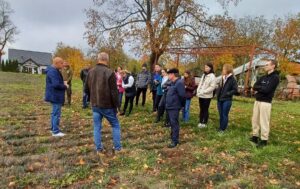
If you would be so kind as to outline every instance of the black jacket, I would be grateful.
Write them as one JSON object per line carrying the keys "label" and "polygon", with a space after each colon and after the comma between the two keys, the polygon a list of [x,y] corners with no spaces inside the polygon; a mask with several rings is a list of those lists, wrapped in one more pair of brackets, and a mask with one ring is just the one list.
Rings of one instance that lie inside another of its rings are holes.
{"label": "black jacket", "polygon": [[279,75],[277,71],[275,71],[270,74],[263,76],[257,81],[253,87],[254,90],[258,92],[255,95],[257,101],[266,102],[271,103],[274,96],[275,91],[279,83]]}
{"label": "black jacket", "polygon": [[223,82],[223,78],[220,85],[217,90],[217,100],[219,101],[223,101],[232,100],[233,95],[236,95],[238,93],[238,89],[237,82],[233,75],[232,75],[228,77],[226,83],[225,81],[225,85]]}
{"label": "black jacket", "polygon": [[80,77],[83,83],[85,83],[89,70],[88,68],[83,68],[85,69],[82,69],[80,73]]}

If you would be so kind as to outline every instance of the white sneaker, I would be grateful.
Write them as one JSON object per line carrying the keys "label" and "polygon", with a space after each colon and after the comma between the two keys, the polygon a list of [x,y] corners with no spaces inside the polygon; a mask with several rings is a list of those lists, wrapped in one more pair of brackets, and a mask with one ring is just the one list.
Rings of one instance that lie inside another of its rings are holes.
{"label": "white sneaker", "polygon": [[208,126],[205,124],[199,123],[198,126],[200,128],[204,128]]}
{"label": "white sneaker", "polygon": [[65,136],[65,134],[61,132],[60,132],[56,134],[52,134],[52,136],[57,137],[61,137]]}

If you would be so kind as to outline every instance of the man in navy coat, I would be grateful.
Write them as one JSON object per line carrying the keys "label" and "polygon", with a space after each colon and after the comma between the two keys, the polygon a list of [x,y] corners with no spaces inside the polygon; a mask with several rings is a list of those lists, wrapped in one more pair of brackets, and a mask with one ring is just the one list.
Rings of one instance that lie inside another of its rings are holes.
{"label": "man in navy coat", "polygon": [[51,121],[51,128],[52,136],[59,137],[64,136],[65,134],[61,132],[59,128],[61,114],[61,110],[63,103],[64,105],[65,94],[65,90],[69,87],[68,84],[63,81],[63,78],[59,70],[63,68],[63,63],[64,63],[63,59],[59,57],[55,57],[53,60],[53,64],[46,69],[46,84],[45,97],[45,101],[50,102],[52,106]]}
{"label": "man in navy coat", "polygon": [[179,73],[178,69],[175,68],[171,69],[167,72],[169,78],[172,82],[171,86],[170,86],[166,95],[166,109],[169,117],[171,129],[171,137],[172,143],[167,147],[172,148],[173,148],[177,146],[179,142],[179,114],[180,110],[184,107],[185,103],[185,86],[182,79],[180,79]]}

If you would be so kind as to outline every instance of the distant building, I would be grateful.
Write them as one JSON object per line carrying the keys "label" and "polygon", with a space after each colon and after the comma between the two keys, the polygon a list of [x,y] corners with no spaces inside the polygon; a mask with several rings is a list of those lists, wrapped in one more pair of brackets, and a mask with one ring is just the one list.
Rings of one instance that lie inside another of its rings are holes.
{"label": "distant building", "polygon": [[52,64],[52,55],[51,53],[22,50],[14,49],[8,49],[8,59],[14,61],[14,60],[18,61],[19,67],[19,71],[22,72],[36,74],[40,74],[44,73],[47,67],[48,66]]}

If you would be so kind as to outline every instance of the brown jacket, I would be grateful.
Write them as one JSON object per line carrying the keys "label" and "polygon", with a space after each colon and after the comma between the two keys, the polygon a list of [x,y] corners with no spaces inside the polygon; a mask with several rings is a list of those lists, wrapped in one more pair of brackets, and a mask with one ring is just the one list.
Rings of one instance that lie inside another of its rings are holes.
{"label": "brown jacket", "polygon": [[87,76],[85,84],[85,92],[90,96],[90,100],[92,107],[105,108],[117,108],[118,106],[118,91],[116,81],[115,73],[106,66],[107,65],[101,64],[97,64],[95,67],[90,70]]}

